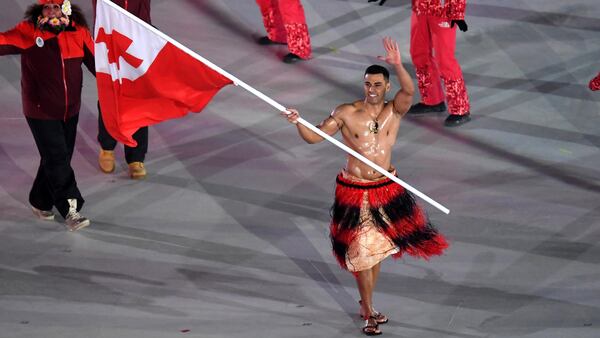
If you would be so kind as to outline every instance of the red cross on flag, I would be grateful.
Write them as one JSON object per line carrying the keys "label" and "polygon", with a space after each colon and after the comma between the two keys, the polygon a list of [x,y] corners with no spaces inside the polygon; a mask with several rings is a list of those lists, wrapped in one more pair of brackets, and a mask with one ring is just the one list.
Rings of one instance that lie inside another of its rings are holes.
{"label": "red cross on flag", "polygon": [[233,82],[190,54],[187,49],[146,23],[107,0],[97,0],[95,31],[95,59],[98,94],[103,120],[107,130],[115,139],[130,146],[137,145],[131,136],[141,127],[158,123],[165,120],[182,117],[188,113],[201,111],[221,88]]}

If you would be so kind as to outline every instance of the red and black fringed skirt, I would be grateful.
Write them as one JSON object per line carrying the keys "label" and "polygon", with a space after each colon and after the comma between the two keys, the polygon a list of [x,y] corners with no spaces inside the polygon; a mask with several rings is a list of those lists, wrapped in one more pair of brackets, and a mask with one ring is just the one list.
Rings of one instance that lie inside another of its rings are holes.
{"label": "red and black fringed skirt", "polygon": [[425,213],[416,203],[411,193],[387,177],[374,181],[359,180],[343,172],[337,176],[336,183],[335,202],[331,209],[332,219],[330,227],[330,236],[335,256],[342,268],[352,271],[347,265],[347,256],[349,248],[357,238],[365,221],[365,212],[369,215],[368,220],[383,236],[379,236],[384,240],[388,240],[396,247],[392,254],[395,259],[400,258],[405,252],[412,256],[428,259],[432,255],[441,255],[448,246],[447,241],[429,221]]}

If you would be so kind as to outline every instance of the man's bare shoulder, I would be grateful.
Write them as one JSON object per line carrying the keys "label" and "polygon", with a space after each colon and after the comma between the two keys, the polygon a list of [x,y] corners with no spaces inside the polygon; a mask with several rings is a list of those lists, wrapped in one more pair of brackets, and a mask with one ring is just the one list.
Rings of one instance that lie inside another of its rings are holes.
{"label": "man's bare shoulder", "polygon": [[392,113],[394,113],[394,115],[399,115],[401,118],[404,114],[397,110],[394,100],[386,101],[386,102],[385,101],[385,105],[383,109]]}
{"label": "man's bare shoulder", "polygon": [[342,118],[357,111],[358,110],[362,109],[362,106],[363,102],[361,101],[354,101],[356,102],[348,103],[344,103],[335,108],[331,115],[335,117],[339,117]]}

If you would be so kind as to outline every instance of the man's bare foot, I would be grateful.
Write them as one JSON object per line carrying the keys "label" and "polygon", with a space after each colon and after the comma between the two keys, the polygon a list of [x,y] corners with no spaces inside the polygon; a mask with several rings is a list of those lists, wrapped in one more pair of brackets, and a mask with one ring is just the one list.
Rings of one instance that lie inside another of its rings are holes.
{"label": "man's bare foot", "polygon": [[[380,312],[376,311],[375,309],[371,308],[371,316],[375,317],[377,322],[377,324],[385,324],[389,321],[388,317]],[[362,300],[359,300],[359,304],[361,305],[359,314],[363,320],[366,316],[362,306]]]}

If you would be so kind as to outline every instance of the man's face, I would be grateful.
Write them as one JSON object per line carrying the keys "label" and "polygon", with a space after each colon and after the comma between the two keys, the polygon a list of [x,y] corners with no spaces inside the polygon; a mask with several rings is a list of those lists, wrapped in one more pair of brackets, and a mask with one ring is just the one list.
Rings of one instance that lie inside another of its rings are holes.
{"label": "man's face", "polygon": [[390,88],[390,84],[389,83],[382,74],[365,74],[364,81],[364,87],[365,95],[367,102],[373,104],[377,104],[385,100],[385,95]]}
{"label": "man's face", "polygon": [[44,5],[43,6],[42,14],[44,17],[51,18],[60,18],[62,15],[61,6],[57,4],[46,4]]}

